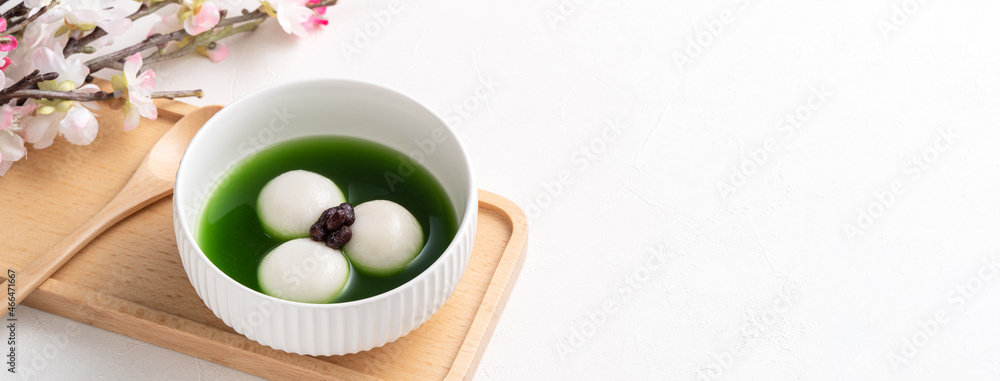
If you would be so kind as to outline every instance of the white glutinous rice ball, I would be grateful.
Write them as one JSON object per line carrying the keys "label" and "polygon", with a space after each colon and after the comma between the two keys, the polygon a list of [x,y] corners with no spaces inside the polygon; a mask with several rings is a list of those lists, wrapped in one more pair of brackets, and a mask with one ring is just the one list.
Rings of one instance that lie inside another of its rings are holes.
{"label": "white glutinous rice ball", "polygon": [[330,248],[324,244],[307,238],[301,238],[285,242],[268,253],[258,267],[258,278],[262,291],[268,295],[287,300],[308,303],[326,303],[332,301],[343,289],[347,282],[350,272],[350,265],[341,251]]}
{"label": "white glutinous rice ball", "polygon": [[262,189],[258,198],[258,212],[265,231],[270,235],[279,239],[289,239],[309,236],[309,230],[312,224],[316,222],[323,211],[346,201],[340,189],[328,178],[312,172],[301,170],[294,170],[282,174],[269,181]]}
{"label": "white glutinous rice ball", "polygon": [[352,239],[342,248],[353,265],[359,272],[375,275],[391,275],[400,271],[419,254],[424,245],[422,228],[414,216],[403,207],[393,202],[384,200],[374,200],[357,205],[354,209],[356,221],[350,227],[352,231]]}

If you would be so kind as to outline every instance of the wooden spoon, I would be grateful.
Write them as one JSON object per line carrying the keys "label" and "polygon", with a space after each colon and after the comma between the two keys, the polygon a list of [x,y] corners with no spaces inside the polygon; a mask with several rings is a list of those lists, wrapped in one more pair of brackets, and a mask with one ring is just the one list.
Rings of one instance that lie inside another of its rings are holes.
{"label": "wooden spoon", "polygon": [[221,106],[205,106],[195,110],[180,119],[157,141],[128,182],[106,206],[82,225],[43,254],[30,262],[18,272],[18,282],[15,294],[15,304],[19,303],[82,248],[105,230],[128,216],[150,204],[172,193],[179,162],[190,141],[203,124],[222,108]]}

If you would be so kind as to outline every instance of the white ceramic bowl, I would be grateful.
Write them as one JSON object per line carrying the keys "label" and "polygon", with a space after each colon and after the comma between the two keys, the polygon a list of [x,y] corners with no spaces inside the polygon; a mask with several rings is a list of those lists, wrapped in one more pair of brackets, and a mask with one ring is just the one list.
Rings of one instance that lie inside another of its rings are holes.
{"label": "white ceramic bowl", "polygon": [[[259,343],[288,352],[311,355],[339,355],[368,350],[396,340],[428,320],[453,293],[469,261],[475,235],[477,211],[477,195],[468,158],[456,136],[437,115],[411,98],[389,89],[361,82],[329,79],[292,82],[263,89],[241,98],[222,110],[207,122],[193,139],[181,160],[174,189],[174,229],[181,258],[187,275],[198,294],[215,314],[234,330]],[[382,144],[409,155],[424,165],[440,182],[453,204],[459,223],[457,234],[440,258],[421,274],[398,288],[363,300],[333,304],[307,304],[276,299],[248,288],[228,277],[209,260],[197,244],[194,233],[207,195],[234,164],[265,147],[286,140],[317,135],[338,135],[362,138]]]}

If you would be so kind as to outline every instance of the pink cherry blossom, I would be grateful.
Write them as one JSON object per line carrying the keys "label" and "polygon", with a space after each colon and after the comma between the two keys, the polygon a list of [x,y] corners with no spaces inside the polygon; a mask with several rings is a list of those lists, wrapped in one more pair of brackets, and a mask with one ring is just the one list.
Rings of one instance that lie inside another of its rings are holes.
{"label": "pink cherry blossom", "polygon": [[186,32],[192,35],[196,35],[214,28],[220,20],[220,8],[215,4],[208,2],[196,2],[185,1],[184,4],[192,9],[192,15],[188,17],[184,20],[184,28]]}
{"label": "pink cherry blossom", "polygon": [[14,161],[20,160],[26,156],[26,151],[23,138],[19,133],[21,128],[19,124],[20,119],[33,111],[36,105],[30,101],[24,106],[13,106],[6,104],[0,107],[0,176],[4,175]]}
{"label": "pink cherry blossom", "polygon": [[307,34],[307,30],[304,24],[309,22],[310,18],[315,16],[313,10],[305,6],[308,0],[265,0],[266,4],[274,10],[276,18],[279,24],[286,33],[293,34],[300,37],[305,37]]}
{"label": "pink cherry blossom", "polygon": [[[70,101],[60,101],[62,109],[53,107],[54,102],[50,100],[50,104],[45,112],[40,109],[35,115],[23,118],[23,137],[25,142],[30,143],[37,149],[45,148],[52,144],[56,136],[61,132],[72,144],[89,144],[97,132],[97,122],[92,112],[83,106],[97,107],[96,105],[80,104]],[[54,72],[59,75],[52,83],[53,88],[59,84],[68,85],[79,93],[94,93],[100,90],[96,85],[90,84],[77,87],[84,82],[89,70],[78,56],[65,57],[62,53],[63,48],[59,43],[52,47],[41,46],[32,51],[28,59],[30,66],[43,72]],[[39,86],[45,85],[44,81]]]}
{"label": "pink cherry blossom", "polygon": [[82,145],[90,144],[96,137],[98,130],[98,123],[93,113],[89,110],[81,105],[77,104],[70,109],[59,123],[59,130],[68,141],[73,144]]}
{"label": "pink cherry blossom", "polygon": [[0,130],[0,176],[4,175],[14,162],[20,160],[26,156],[26,150],[24,146],[24,141],[21,136],[11,131],[4,130]]}
{"label": "pink cherry blossom", "polygon": [[157,109],[152,100],[151,95],[155,87],[155,73],[151,70],[147,70],[140,75],[137,74],[142,65],[141,54],[137,53],[129,57],[124,63],[122,75],[113,77],[112,82],[116,91],[123,91],[125,101],[124,110],[125,114],[124,127],[126,131],[131,130],[138,126],[140,117],[154,120],[158,117]]}
{"label": "pink cherry blossom", "polygon": [[18,120],[34,111],[37,106],[33,101],[27,103],[23,106],[12,106],[10,103],[0,106],[0,130],[17,129],[17,125],[15,124]]}
{"label": "pink cherry blossom", "polygon": [[[315,14],[310,16],[302,25],[307,30],[311,30],[318,29],[322,26],[328,25],[328,20],[321,17],[326,14],[327,7],[321,7],[319,8],[314,8],[313,10]],[[321,2],[321,0],[310,0],[305,4],[317,4]]]}
{"label": "pink cherry blossom", "polygon": [[24,125],[23,138],[26,143],[32,143],[35,149],[43,149],[50,146],[53,142],[58,133],[58,123],[62,116],[58,112],[44,115],[37,115],[25,118]]}
{"label": "pink cherry blossom", "polygon": [[82,84],[89,73],[89,69],[77,55],[67,58],[62,54],[63,48],[60,44],[56,44],[53,48],[45,47],[41,47],[33,51],[30,56],[30,62],[34,68],[39,70],[44,73],[55,72],[59,74],[56,80],[57,82],[70,81],[77,85]]}
{"label": "pink cherry blossom", "polygon": [[[40,48],[45,47],[55,50],[61,41],[51,36],[54,30],[53,26],[35,22],[37,23],[30,23],[23,31],[22,38],[19,39],[19,48],[6,55],[11,59],[10,67],[3,69],[4,74],[9,78],[22,78],[36,68],[31,61],[30,57]],[[5,55],[0,52],[0,56]]]}
{"label": "pink cherry blossom", "polygon": [[[24,126],[23,135],[25,142],[32,143],[35,149],[42,149],[51,145],[58,134],[62,134],[71,144],[84,145],[89,144],[96,136],[98,129],[98,124],[96,118],[89,108],[98,109],[97,104],[90,102],[74,103],[66,112],[53,112],[46,114],[35,113],[35,115],[22,118]],[[89,84],[74,90],[79,93],[94,93],[101,90],[95,85]]]}
{"label": "pink cherry blossom", "polygon": [[162,8],[156,13],[160,18],[160,22],[155,24],[147,34],[150,35],[158,33],[163,34],[170,33],[182,27],[189,35],[196,35],[212,29],[217,25],[221,18],[221,10],[217,4],[201,0],[185,0],[178,4],[170,4]]}
{"label": "pink cherry blossom", "polygon": [[[7,52],[14,50],[17,46],[17,39],[12,36],[0,37],[0,61],[3,61],[0,65],[0,71],[6,70],[11,63],[11,59],[7,58]],[[6,31],[7,26],[7,22],[5,18],[0,18],[0,32]],[[5,85],[5,77],[0,80],[0,86]]]}
{"label": "pink cherry blossom", "polygon": [[2,36],[0,39],[0,52],[8,52],[14,50],[18,45],[17,39],[13,36]]}

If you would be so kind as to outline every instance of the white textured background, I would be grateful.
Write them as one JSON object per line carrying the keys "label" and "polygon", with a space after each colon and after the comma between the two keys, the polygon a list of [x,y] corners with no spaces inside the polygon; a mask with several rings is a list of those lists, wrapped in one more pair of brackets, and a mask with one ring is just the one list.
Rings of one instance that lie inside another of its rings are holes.
{"label": "white textured background", "polygon": [[[373,24],[388,8],[388,2],[346,0],[330,10],[331,26],[301,41],[281,34],[273,20],[250,37],[230,41],[231,57],[216,65],[195,56],[158,67],[161,89],[203,88],[207,95],[196,104],[226,103],[255,89],[295,78],[338,77],[359,79],[394,87],[448,116],[469,148],[481,188],[510,197],[532,216],[527,262],[477,373],[476,379],[1000,379],[1000,273],[983,263],[1000,261],[1000,1],[729,1],[546,0],[540,1],[407,1],[378,29]],[[250,375],[22,306],[19,368],[38,370],[46,379],[246,379]]]}

